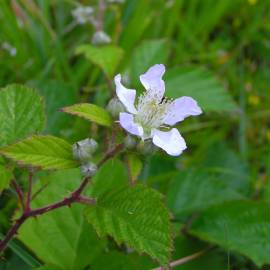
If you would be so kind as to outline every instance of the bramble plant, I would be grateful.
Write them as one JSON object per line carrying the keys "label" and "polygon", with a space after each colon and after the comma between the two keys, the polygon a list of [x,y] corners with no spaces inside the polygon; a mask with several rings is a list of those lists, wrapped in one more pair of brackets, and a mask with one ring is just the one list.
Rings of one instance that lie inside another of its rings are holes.
{"label": "bramble plant", "polygon": [[270,22],[269,17],[270,1],[248,0],[191,0],[187,1],[173,0],[54,0],[0,0],[0,257],[0,270],[251,270],[270,270],[270,221],[269,208],[270,188],[269,69],[270,65],[269,36]]}
{"label": "bramble plant", "polygon": [[[125,138],[116,138],[117,133],[122,133],[117,126],[117,122],[128,132],[141,138],[141,143],[153,139],[153,144],[165,150],[168,154],[173,156],[180,155],[187,145],[176,128],[166,131],[169,126],[173,125],[191,115],[198,115],[202,112],[195,100],[190,97],[182,97],[174,101],[164,98],[165,84],[162,78],[165,71],[164,65],[160,64],[153,66],[144,74],[140,78],[147,91],[136,100],[136,91],[125,88],[121,83],[121,75],[115,76],[116,93],[119,99],[129,113],[119,110],[119,104],[110,107],[110,111],[118,110],[119,114],[119,121],[114,121],[106,110],[93,104],[76,104],[62,109],[61,111],[84,118],[101,125],[111,130],[112,134],[105,152],[97,163],[95,155],[99,144],[92,138],[87,138],[71,145],[61,138],[48,135],[34,135],[18,141],[19,138],[33,133],[37,133],[43,128],[44,114],[42,100],[35,91],[23,86],[13,85],[1,90],[0,103],[8,102],[2,110],[2,114],[7,114],[5,125],[9,125],[13,132],[14,137],[10,138],[11,133],[3,134],[10,144],[0,149],[0,154],[28,170],[28,189],[25,193],[18,183],[15,176],[7,169],[9,180],[17,193],[18,199],[21,207],[19,215],[5,237],[0,242],[0,252],[4,251],[8,244],[17,233],[21,226],[30,218],[37,217],[51,211],[77,203],[85,205],[85,218],[96,230],[99,235],[111,235],[118,244],[124,243],[140,252],[144,252],[160,263],[164,267],[168,266],[172,245],[172,234],[169,213],[164,204],[160,193],[137,182],[135,177],[131,175],[129,183],[112,183],[114,191],[105,193],[100,196],[96,195],[88,196],[83,193],[90,184],[94,190],[97,183],[92,183],[92,178],[103,164],[120,154],[125,155]],[[71,169],[80,167],[82,177],[79,186],[59,201],[39,207],[32,207],[32,201],[41,191],[33,192],[33,178],[36,173],[45,170],[56,170]],[[24,110],[30,99],[36,105],[27,110],[29,115],[28,121],[32,124],[27,126],[25,122],[18,125],[16,102],[20,102],[20,107]],[[129,165],[131,171],[136,170],[137,163],[131,160]],[[138,141],[133,144],[135,154]],[[15,102],[14,106],[10,107],[11,102]],[[14,164],[7,161],[7,166]]]}

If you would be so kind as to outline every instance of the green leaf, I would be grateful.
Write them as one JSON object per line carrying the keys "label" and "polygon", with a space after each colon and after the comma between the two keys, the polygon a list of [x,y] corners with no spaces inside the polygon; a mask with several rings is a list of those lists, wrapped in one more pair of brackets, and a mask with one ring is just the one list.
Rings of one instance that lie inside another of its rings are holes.
{"label": "green leaf", "polygon": [[4,166],[5,165],[0,164],[0,193],[9,186],[9,184],[13,176],[12,172]]}
{"label": "green leaf", "polygon": [[229,250],[235,251],[247,256],[255,262],[259,266],[270,263],[270,244],[269,240],[270,236],[270,224],[269,205],[263,202],[241,201],[233,201],[235,202],[230,202],[217,206],[212,207],[204,211],[197,220],[194,221],[191,227],[190,233],[204,240],[215,243]]}
{"label": "green leaf", "polygon": [[194,98],[202,108],[204,112],[210,111],[214,111],[237,110],[237,106],[231,97],[229,93],[218,81],[210,71],[201,68],[195,67],[182,67],[180,68],[175,68],[168,70],[165,76],[166,88],[166,96],[173,98],[177,98],[183,96],[190,96]]}
{"label": "green leaf", "polygon": [[52,136],[33,136],[14,144],[0,149],[0,154],[1,154],[13,160],[21,165],[41,168],[45,170],[56,169],[66,169],[76,167],[79,165],[73,158],[72,153],[72,147],[69,143],[62,139]]}
{"label": "green leaf", "polygon": [[169,53],[169,49],[168,42],[165,40],[150,40],[148,41],[143,41],[134,51],[133,57],[132,57],[130,65],[131,66],[131,70],[130,74],[133,79],[133,81],[137,83],[139,78],[139,75],[147,71],[152,65],[157,64],[165,63],[167,60]]}
{"label": "green leaf", "polygon": [[[214,250],[210,250],[203,255],[185,264],[177,266],[178,267],[173,267],[173,270],[228,270],[227,259],[221,251],[217,249],[212,249]],[[174,241],[175,250],[173,256],[173,261],[193,254],[206,249],[206,248],[210,246],[206,243],[197,239],[193,237],[183,236],[178,236]]]}
{"label": "green leaf", "polygon": [[227,201],[239,199],[244,198],[232,188],[224,183],[214,176],[209,174],[202,170],[190,170],[179,172],[170,183],[168,194],[168,205],[176,217],[182,217],[187,214],[191,214],[195,211],[202,210],[210,206],[221,203]]}
{"label": "green leaf", "polygon": [[76,54],[84,54],[86,58],[99,67],[105,74],[111,78],[115,73],[116,69],[123,57],[124,53],[124,52],[121,48],[116,46],[110,45],[99,47],[95,47],[91,45],[80,45],[76,50]]}
{"label": "green leaf", "polygon": [[112,120],[110,114],[105,110],[97,105],[85,103],[80,103],[82,104],[75,104],[75,105],[63,108],[62,111],[69,114],[78,116],[90,121],[91,121],[104,126],[111,126],[112,122]]}
{"label": "green leaf", "polygon": [[91,270],[139,270],[148,270],[154,268],[155,264],[147,257],[133,253],[135,252],[126,254],[122,252],[122,253],[118,251],[112,251],[104,254],[103,254],[94,261],[93,265],[91,265]]}
{"label": "green leaf", "polygon": [[112,159],[103,164],[102,166],[98,171],[94,177],[92,179],[92,184],[90,188],[89,187],[88,195],[92,197],[99,197],[111,190],[128,184],[128,178],[127,171],[123,163],[120,161],[116,159]]}
{"label": "green leaf", "polygon": [[51,265],[46,265],[42,266],[38,268],[34,269],[37,270],[61,270],[61,268]]}
{"label": "green leaf", "polygon": [[7,144],[13,143],[18,140],[24,138],[28,135],[38,133],[42,131],[45,123],[45,119],[44,106],[43,101],[36,91],[32,89],[25,86],[19,85],[10,85],[0,90],[0,146],[3,146]]}
{"label": "green leaf", "polygon": [[70,84],[62,81],[54,80],[42,80],[38,81],[33,82],[37,87],[40,94],[44,96],[46,107],[46,114],[48,119],[46,127],[45,132],[52,135],[59,135],[61,130],[65,129],[70,128],[70,120],[69,116],[64,114],[59,111],[59,109],[65,106],[69,106],[73,104],[77,101],[77,93],[75,88]]}
{"label": "green leaf", "polygon": [[161,200],[161,194],[153,190],[140,185],[133,187],[124,187],[107,193],[97,199],[97,204],[86,208],[85,214],[87,219],[95,228],[99,235],[111,235],[118,244],[125,243],[132,248],[139,252],[144,252],[149,255],[163,265],[167,264],[170,258],[170,254],[172,247],[172,241],[171,230],[169,220],[169,214]]}
{"label": "green leaf", "polygon": [[140,173],[143,167],[143,165],[141,161],[138,156],[134,154],[131,154],[127,156],[127,160],[129,168],[130,178],[131,176],[132,181],[136,181],[137,180]]}
{"label": "green leaf", "polygon": [[[104,247],[105,242],[98,238],[94,230],[83,217],[84,206],[79,204],[74,204],[70,207],[64,207],[45,214],[36,218],[28,219],[19,230],[18,238],[41,260],[48,265],[55,266],[62,270],[81,270],[86,268],[100,253]],[[61,199],[78,186],[81,181],[80,171],[76,168],[63,171],[59,171],[44,175],[38,183],[34,187],[34,193],[46,184],[47,186],[35,199],[32,204],[32,208],[41,207],[53,203]],[[43,182],[45,178],[46,183]]]}

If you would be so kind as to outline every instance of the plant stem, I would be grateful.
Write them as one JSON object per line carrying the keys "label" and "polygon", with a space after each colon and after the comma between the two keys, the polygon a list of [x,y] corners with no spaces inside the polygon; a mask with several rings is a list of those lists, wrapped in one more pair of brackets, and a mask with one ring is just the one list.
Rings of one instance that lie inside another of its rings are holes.
{"label": "plant stem", "polygon": [[[90,181],[92,177],[85,177],[77,189],[70,193],[70,195],[55,203],[42,207],[33,210],[28,207],[24,207],[23,200],[23,193],[21,189],[18,185],[15,180],[11,181],[14,187],[24,208],[24,210],[20,218],[17,219],[4,238],[0,242],[0,254],[4,251],[8,244],[11,239],[17,234],[18,230],[23,223],[29,218],[38,216],[59,208],[65,206],[69,206],[75,202],[87,204],[91,204],[92,205],[96,203],[95,198],[88,198],[81,195],[87,185]],[[104,158],[98,163],[98,168],[109,159],[111,158],[119,152],[124,148],[124,144],[119,144],[113,149],[105,154]],[[30,175],[29,180],[29,187],[27,199],[28,205],[30,206],[31,197],[32,189],[32,175]]]}
{"label": "plant stem", "polygon": [[25,206],[24,205],[24,196],[23,192],[18,183],[17,183],[15,179],[13,179],[11,183],[12,183],[12,185],[14,188],[18,196],[19,202],[21,203],[23,210]]}
{"label": "plant stem", "polygon": [[30,169],[29,174],[28,189],[26,201],[25,206],[26,211],[29,211],[30,209],[31,199],[32,195],[32,191],[33,177],[33,173],[32,169]]}
{"label": "plant stem", "polygon": [[[172,262],[169,264],[170,268],[173,268],[177,266],[182,265],[190,261],[191,261],[200,257],[213,248],[212,246],[211,246],[207,248],[191,255],[187,256]],[[153,269],[151,270],[164,270],[166,269],[162,267],[158,267]]]}
{"label": "plant stem", "polygon": [[107,160],[111,158],[119,152],[123,150],[124,148],[124,144],[122,143],[117,145],[116,144],[115,148],[114,148],[106,153],[106,154],[102,160],[98,163],[98,167],[99,167],[107,161]]}

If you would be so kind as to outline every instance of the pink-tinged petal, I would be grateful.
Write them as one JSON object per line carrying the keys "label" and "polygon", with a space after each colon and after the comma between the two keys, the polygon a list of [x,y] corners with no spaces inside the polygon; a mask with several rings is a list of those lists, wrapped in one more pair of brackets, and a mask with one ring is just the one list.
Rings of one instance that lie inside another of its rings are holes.
{"label": "pink-tinged petal", "polygon": [[193,98],[184,96],[173,101],[169,108],[168,112],[164,120],[164,124],[170,125],[174,125],[178,122],[183,121],[186,117],[200,115],[202,112],[201,108],[199,107],[197,103]]}
{"label": "pink-tinged petal", "polygon": [[165,66],[162,64],[156,64],[148,69],[148,71],[140,76],[140,80],[146,90],[153,92],[153,94],[157,95],[157,97],[161,99],[163,97],[165,90],[165,84],[163,80],[162,79],[163,74],[164,76],[165,70]]}
{"label": "pink-tinged petal", "polygon": [[143,135],[143,128],[138,124],[134,122],[134,116],[132,114],[126,113],[120,113],[120,117],[119,118],[120,124],[125,130],[134,135],[136,135],[142,137]]}
{"label": "pink-tinged petal", "polygon": [[153,141],[154,144],[159,147],[166,151],[169,155],[173,156],[177,156],[181,154],[187,147],[185,141],[176,128],[174,128],[167,132],[161,131],[156,129],[152,131]]}
{"label": "pink-tinged petal", "polygon": [[119,99],[123,104],[126,108],[128,112],[135,114],[137,113],[137,111],[134,105],[136,96],[136,90],[132,89],[128,89],[122,85],[121,80],[121,75],[119,74],[115,76],[114,80],[116,87],[116,93]]}

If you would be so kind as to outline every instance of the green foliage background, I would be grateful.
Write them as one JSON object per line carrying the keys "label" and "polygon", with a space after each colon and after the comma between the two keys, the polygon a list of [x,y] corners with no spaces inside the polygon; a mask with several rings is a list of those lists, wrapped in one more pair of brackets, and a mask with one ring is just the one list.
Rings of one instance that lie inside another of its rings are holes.
{"label": "green foliage background", "polygon": [[[164,194],[164,200],[170,211],[173,224],[174,244],[173,259],[177,259],[214,245],[213,249],[202,257],[175,269],[204,270],[223,270],[270,269],[270,186],[269,182],[270,170],[270,85],[270,0],[126,0],[124,4],[111,5],[106,11],[104,25],[106,32],[112,37],[113,43],[107,46],[91,46],[91,38],[94,32],[90,25],[72,26],[71,10],[80,2],[69,0],[1,0],[0,4],[0,86],[4,88],[0,92],[0,128],[7,131],[0,133],[0,145],[4,146],[44,128],[43,133],[62,137],[67,148],[69,144],[89,136],[95,138],[104,147],[104,127],[111,124],[111,118],[99,119],[100,111],[88,117],[94,123],[60,112],[60,108],[70,106],[76,103],[92,103],[104,108],[114,90],[110,85],[114,75],[120,72],[128,78],[126,85],[142,91],[138,76],[153,64],[164,63],[167,68],[165,79],[167,96],[174,97],[185,95],[195,97],[205,113],[195,119],[188,119],[178,125],[189,147],[179,158],[168,157],[160,150],[152,156],[128,157],[139,166],[134,173],[142,183]],[[41,269],[45,270],[74,269],[152,269],[158,263],[123,246],[106,237],[99,238],[91,225],[85,222],[83,206],[76,206],[69,209],[62,209],[26,223],[0,263],[0,269]],[[105,165],[94,179],[95,186],[86,192],[102,197],[101,204],[85,213],[89,217],[98,216],[105,219],[108,211],[117,211],[117,205],[108,205],[107,198],[114,201],[114,194],[107,192],[116,187],[124,187],[128,178],[125,164],[117,159]],[[35,190],[46,184],[46,191],[35,201],[35,205],[46,204],[60,198],[73,188],[79,181],[78,171],[73,169],[63,171],[40,174]],[[0,231],[3,235],[10,226],[10,222],[17,205],[13,191],[8,189],[2,192],[0,199]],[[42,100],[33,92],[32,101],[21,101],[16,92],[3,87],[15,83],[24,84],[39,91]],[[9,172],[0,158],[0,190],[7,188]],[[17,107],[20,115],[31,106],[35,113],[25,115],[24,119],[12,118]],[[18,50],[13,57],[1,46],[6,41]],[[71,161],[63,154],[63,168],[69,168]],[[84,0],[81,4],[97,6],[97,1]],[[97,231],[110,231],[99,224],[93,224]],[[15,170],[18,179],[23,179],[25,172]],[[45,106],[47,120],[37,106]],[[117,242],[122,242],[122,236],[114,232]],[[78,113],[88,113],[83,109],[78,107]],[[2,151],[15,151],[7,147]],[[123,230],[129,231],[128,223]],[[49,168],[56,166],[48,163]],[[11,120],[7,121],[7,113]],[[40,161],[38,156],[34,162]],[[151,245],[150,251],[156,247]]]}

